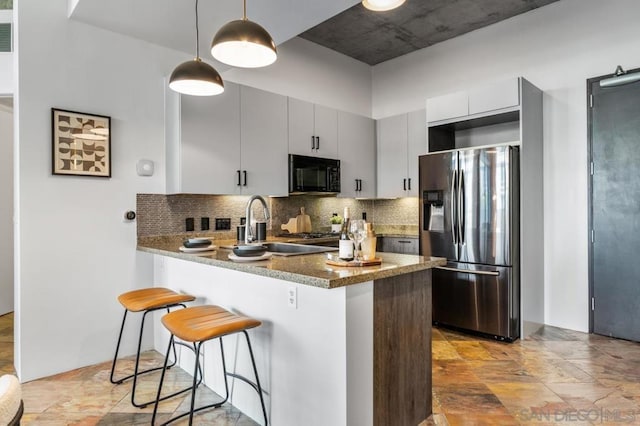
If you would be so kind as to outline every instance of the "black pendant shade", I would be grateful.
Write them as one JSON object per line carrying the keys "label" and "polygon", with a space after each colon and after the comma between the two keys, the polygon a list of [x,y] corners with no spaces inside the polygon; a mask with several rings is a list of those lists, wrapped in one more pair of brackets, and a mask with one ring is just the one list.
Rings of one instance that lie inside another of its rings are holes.
{"label": "black pendant shade", "polygon": [[198,17],[198,0],[195,0],[195,7],[196,48],[196,56],[193,60],[182,63],[175,68],[170,77],[169,86],[174,91],[184,94],[198,96],[208,96],[217,95],[224,92],[224,86],[223,81],[219,73],[210,65],[202,61],[199,55],[199,40]]}
{"label": "black pendant shade", "polygon": [[219,61],[235,67],[250,68],[254,68],[266,66],[272,64],[277,58],[277,52],[275,43],[270,35],[263,27],[256,23],[247,19],[246,14],[246,0],[244,0],[244,6],[243,19],[231,21],[221,27],[214,37],[211,44],[211,52],[213,57]]}
{"label": "black pendant shade", "polygon": [[222,78],[216,70],[210,65],[204,62],[199,57],[195,59],[185,62],[176,67],[172,73],[170,79],[169,87],[173,90],[185,94],[199,96],[210,96],[219,94],[224,91],[224,86]]}

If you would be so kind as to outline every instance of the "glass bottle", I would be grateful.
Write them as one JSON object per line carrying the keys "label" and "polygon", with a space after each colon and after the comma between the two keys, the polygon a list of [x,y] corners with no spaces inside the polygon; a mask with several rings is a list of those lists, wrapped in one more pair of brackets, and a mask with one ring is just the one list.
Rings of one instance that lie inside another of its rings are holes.
{"label": "glass bottle", "polygon": [[367,223],[367,235],[361,244],[362,251],[362,255],[364,260],[370,260],[375,259],[377,241],[377,237],[373,228],[372,223]]}
{"label": "glass bottle", "polygon": [[349,236],[350,214],[349,207],[344,207],[344,217],[340,233],[339,240],[339,253],[338,255],[341,260],[349,261],[353,260],[354,256],[354,245]]}

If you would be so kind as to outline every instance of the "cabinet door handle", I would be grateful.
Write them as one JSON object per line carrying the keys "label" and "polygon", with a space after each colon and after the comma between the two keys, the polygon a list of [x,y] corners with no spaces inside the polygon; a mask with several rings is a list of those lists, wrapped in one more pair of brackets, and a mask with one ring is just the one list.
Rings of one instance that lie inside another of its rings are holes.
{"label": "cabinet door handle", "polygon": [[405,179],[407,178],[403,179],[403,190],[405,190],[406,192],[407,188],[407,179]]}
{"label": "cabinet door handle", "polygon": [[245,170],[243,170],[243,186],[247,186],[247,171]]}
{"label": "cabinet door handle", "polygon": [[411,188],[411,178],[408,178],[408,189],[410,192]]}
{"label": "cabinet door handle", "polygon": [[316,136],[316,150],[319,150],[320,148],[320,137],[318,136]]}
{"label": "cabinet door handle", "polygon": [[312,141],[311,149],[314,150],[316,149],[315,144],[315,136],[311,136],[311,143]]}
{"label": "cabinet door handle", "polygon": [[359,191],[358,180],[359,179],[355,179],[355,191],[357,192]]}
{"label": "cabinet door handle", "polygon": [[359,185],[358,191],[362,191],[362,180],[360,179],[358,179]]}
{"label": "cabinet door handle", "polygon": [[412,241],[403,240],[399,240],[396,242],[406,244],[410,244],[411,242]]}
{"label": "cabinet door handle", "polygon": [[239,170],[237,170],[237,186],[241,186],[241,171]]}

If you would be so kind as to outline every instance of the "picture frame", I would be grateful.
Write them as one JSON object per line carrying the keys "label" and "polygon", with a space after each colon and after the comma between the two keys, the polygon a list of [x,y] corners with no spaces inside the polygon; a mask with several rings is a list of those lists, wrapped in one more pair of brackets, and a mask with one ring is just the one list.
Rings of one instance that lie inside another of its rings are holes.
{"label": "picture frame", "polygon": [[63,175],[102,177],[111,178],[111,138],[110,117],[101,115],[52,108],[52,175]]}

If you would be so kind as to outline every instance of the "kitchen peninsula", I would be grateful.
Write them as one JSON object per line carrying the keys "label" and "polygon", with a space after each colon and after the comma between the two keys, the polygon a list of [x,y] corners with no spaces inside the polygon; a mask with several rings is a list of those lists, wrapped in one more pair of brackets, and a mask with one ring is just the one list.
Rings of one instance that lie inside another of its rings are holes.
{"label": "kitchen peninsula", "polygon": [[[271,424],[282,426],[307,425],[416,425],[431,415],[431,268],[446,264],[444,259],[379,252],[383,265],[357,268],[328,266],[323,253],[287,257],[277,256],[261,262],[235,263],[228,259],[229,250],[219,248],[213,252],[198,255],[182,253],[178,250],[181,240],[177,237],[140,238],[137,250],[154,254],[154,277],[157,284],[196,295],[198,303],[219,305],[262,321],[262,325],[252,333],[259,374],[264,390]],[[230,381],[233,405],[260,422],[261,411],[254,391],[245,384]],[[205,384],[220,394],[224,393],[217,344],[210,343],[206,350]],[[232,337],[225,339],[228,368],[249,377],[247,348]],[[163,353],[169,336],[158,326],[155,335],[155,349]],[[192,360],[185,350],[179,362],[186,371],[191,371]],[[214,241],[220,248],[225,242]]]}

